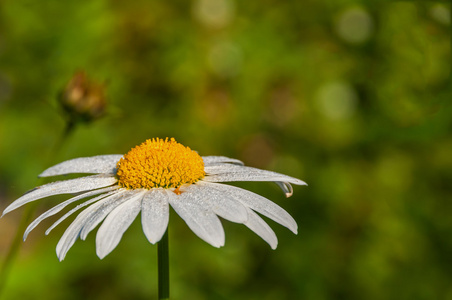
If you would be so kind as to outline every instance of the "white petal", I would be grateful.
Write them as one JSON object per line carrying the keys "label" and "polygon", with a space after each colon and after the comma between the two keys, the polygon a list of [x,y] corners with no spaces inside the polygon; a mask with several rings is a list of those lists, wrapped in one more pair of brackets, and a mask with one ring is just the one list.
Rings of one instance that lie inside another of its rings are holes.
{"label": "white petal", "polygon": [[61,261],[64,259],[68,251],[79,237],[81,231],[85,225],[92,215],[101,210],[105,207],[111,206],[111,204],[116,204],[117,197],[125,192],[120,191],[115,194],[105,198],[92,205],[79,214],[73,222],[68,227],[59,241],[56,248],[56,252],[59,259]]}
{"label": "white petal", "polygon": [[96,252],[100,259],[104,258],[107,255],[118,245],[124,233],[136,218],[141,209],[141,202],[144,192],[136,194],[132,197],[114,209],[107,217],[98,230],[96,237]]}
{"label": "white petal", "polygon": [[187,224],[196,235],[208,243],[215,247],[220,247],[224,245],[225,237],[223,228],[221,223],[217,216],[214,214],[204,200],[198,197],[195,193],[184,192],[180,195],[175,194],[169,198],[169,202],[173,208]]}
{"label": "white petal", "polygon": [[145,194],[142,200],[141,216],[142,220],[142,225],[143,231],[149,241],[154,244],[160,240],[166,231],[168,225],[169,219],[169,205],[168,200],[169,196],[167,191],[163,189],[152,189]]}
{"label": "white petal", "polygon": [[188,186],[185,191],[193,193],[204,200],[205,204],[209,206],[212,211],[219,216],[223,218],[232,222],[240,223],[244,223],[248,219],[247,210],[243,204],[232,197],[231,198],[228,194],[213,188],[211,183],[201,181],[196,184]]}
{"label": "white petal", "polygon": [[87,157],[72,159],[58,164],[49,168],[42,172],[39,176],[42,177],[53,176],[74,173],[95,173],[114,174],[117,163],[123,155],[98,155],[100,156]]}
{"label": "white petal", "polygon": [[30,232],[42,221],[47,218],[56,214],[66,207],[68,205],[72,203],[81,199],[99,194],[117,189],[118,187],[116,186],[112,186],[114,187],[109,187],[88,192],[82,194],[69,199],[59,204],[48,210],[42,214],[31,223],[27,228],[24,234],[23,238],[24,242]]}
{"label": "white petal", "polygon": [[204,162],[205,166],[212,165],[216,165],[225,163],[229,163],[239,165],[244,165],[244,163],[242,161],[235,159],[222,156],[203,156],[202,158]]}
{"label": "white petal", "polygon": [[293,189],[290,183],[286,182],[277,182],[279,181],[275,182],[283,191],[285,194],[287,198],[292,196],[293,194]]}
{"label": "white petal", "polygon": [[306,183],[298,179],[282,174],[270,171],[263,170],[255,168],[230,164],[223,164],[221,165],[205,166],[205,171],[207,175],[203,180],[205,181],[216,182],[244,181],[277,181],[286,182],[299,185],[306,185]]}
{"label": "white petal", "polygon": [[73,179],[62,181],[53,182],[36,188],[30,191],[12,203],[4,210],[3,215],[27,203],[46,197],[59,194],[74,193],[101,188],[114,184],[118,180],[114,177],[110,176],[105,176],[93,175],[95,176],[90,176]]}
{"label": "white petal", "polygon": [[278,242],[276,235],[274,232],[267,223],[263,220],[255,213],[251,210],[249,208],[248,216],[249,216],[248,220],[243,224],[245,225],[258,235],[270,245],[272,249],[276,249]]}
{"label": "white petal", "polygon": [[123,203],[132,199],[138,194],[142,193],[142,190],[126,190],[125,192],[119,195],[114,199],[103,205],[99,209],[92,213],[89,217],[80,233],[80,239],[85,240],[88,234],[100,223],[104,220],[107,215],[117,207]]}
{"label": "white petal", "polygon": [[45,235],[48,235],[51,231],[68,217],[80,209],[100,200],[101,199],[114,195],[121,193],[121,191],[117,191],[115,190],[111,192],[108,192],[99,196],[92,198],[78,205],[69,211],[61,217],[51,226],[46,230]]}
{"label": "white petal", "polygon": [[297,227],[296,221],[292,218],[290,214],[280,207],[273,202],[264,197],[249,191],[236,187],[223,184],[211,184],[216,189],[221,190],[228,194],[248,207],[256,211],[280,224],[286,227],[296,234],[298,225]]}

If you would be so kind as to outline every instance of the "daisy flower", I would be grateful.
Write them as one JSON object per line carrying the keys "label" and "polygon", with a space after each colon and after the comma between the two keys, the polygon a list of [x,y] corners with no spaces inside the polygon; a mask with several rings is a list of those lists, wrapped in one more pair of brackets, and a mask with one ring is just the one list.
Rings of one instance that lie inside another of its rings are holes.
{"label": "daisy flower", "polygon": [[219,156],[202,156],[172,139],[156,139],[148,140],[132,149],[126,155],[104,155],[72,159],[53,166],[41,173],[40,177],[63,175],[73,173],[86,173],[94,175],[45,184],[30,191],[12,203],[4,210],[3,215],[28,203],[46,197],[61,194],[71,194],[75,196],[55,206],[42,214],[29,225],[24,234],[24,240],[35,227],[45,219],[60,212],[70,204],[83,200],[59,219],[46,231],[46,235],[66,218],[84,208],[66,230],[57,245],[56,252],[60,261],[64,259],[68,251],[78,238],[85,240],[88,234],[102,222],[96,236],[96,252],[101,259],[111,252],[118,244],[125,232],[140,212],[143,231],[149,242],[154,244],[162,238],[168,226],[170,205],[196,235],[214,247],[222,247],[225,241],[225,234],[219,217],[247,226],[275,249],[277,245],[277,237],[271,228],[257,213],[265,216],[286,227],[296,234],[297,225],[294,219],[283,209],[266,198],[249,191],[222,183],[237,181],[275,181],[288,197],[292,195],[292,184],[307,185],[298,179],[278,173],[245,166],[240,160]]}

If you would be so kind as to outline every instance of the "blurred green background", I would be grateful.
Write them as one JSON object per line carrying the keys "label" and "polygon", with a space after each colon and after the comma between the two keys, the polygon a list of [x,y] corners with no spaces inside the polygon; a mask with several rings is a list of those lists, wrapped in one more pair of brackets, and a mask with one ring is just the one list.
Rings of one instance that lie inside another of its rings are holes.
{"label": "blurred green background", "polygon": [[[244,226],[224,221],[226,246],[218,250],[197,238],[173,210],[170,219],[171,298],[177,299],[452,299],[452,114],[450,85],[450,7],[446,2],[426,1],[395,2],[338,0],[284,1],[265,0],[257,1],[211,0],[177,1],[74,1],[4,0],[0,2],[0,196],[1,209],[38,183],[37,175],[49,165],[75,157],[122,153],[151,137],[171,137],[204,155],[223,155],[243,160],[247,165],[281,172],[307,181],[309,187],[295,187],[294,197],[286,199],[273,183],[245,183],[240,185],[275,201],[293,215],[299,226],[298,236],[268,219],[280,242],[275,251]],[[43,233],[56,217],[40,225],[22,245],[3,293],[3,299],[157,299],[156,247],[148,243],[137,220],[127,232],[118,247],[102,261],[96,258],[93,233],[85,242],[78,241],[61,264],[55,254],[56,244],[70,221],[66,221],[48,236]],[[54,150],[65,128],[66,118],[56,98],[77,71],[83,71],[93,81],[103,85],[108,104],[103,119],[77,126],[58,152]],[[4,259],[25,209],[20,209],[0,219],[0,259]],[[66,197],[40,200],[36,215]]]}

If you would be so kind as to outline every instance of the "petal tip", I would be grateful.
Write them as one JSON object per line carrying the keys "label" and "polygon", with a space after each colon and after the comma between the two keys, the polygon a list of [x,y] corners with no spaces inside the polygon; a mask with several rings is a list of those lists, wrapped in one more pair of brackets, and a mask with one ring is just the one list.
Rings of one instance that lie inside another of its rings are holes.
{"label": "petal tip", "polygon": [[104,259],[113,249],[105,249],[102,247],[100,247],[96,245],[96,253],[100,260]]}
{"label": "petal tip", "polygon": [[59,253],[58,249],[57,251],[57,256],[59,261],[62,262],[65,258],[65,253]]}
{"label": "petal tip", "polygon": [[154,245],[158,243],[158,241],[159,243],[162,237],[147,237],[147,239],[150,243]]}
{"label": "petal tip", "polygon": [[11,204],[5,208],[0,218],[1,218],[8,213],[15,209],[16,208],[11,208],[12,204]]}
{"label": "petal tip", "polygon": [[108,255],[111,251],[106,251],[108,250],[104,248],[106,247],[103,247],[97,243],[96,244],[96,253],[100,260],[101,258],[101,260]]}
{"label": "petal tip", "polygon": [[293,223],[292,223],[287,226],[286,227],[292,232],[297,235],[298,233],[298,227],[297,223],[293,220]]}

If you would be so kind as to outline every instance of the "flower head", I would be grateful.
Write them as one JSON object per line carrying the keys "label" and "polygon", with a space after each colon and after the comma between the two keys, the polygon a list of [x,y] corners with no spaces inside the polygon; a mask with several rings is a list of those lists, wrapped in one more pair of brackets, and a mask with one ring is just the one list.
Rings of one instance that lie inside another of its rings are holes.
{"label": "flower head", "polygon": [[107,101],[105,95],[105,88],[104,84],[97,83],[90,80],[85,72],[76,72],[59,96],[58,100],[71,122],[81,121],[89,123],[102,117],[105,113]]}
{"label": "flower head", "polygon": [[269,181],[277,183],[289,198],[292,194],[291,184],[306,185],[303,181],[286,175],[244,166],[241,161],[221,156],[200,156],[194,151],[178,143],[173,139],[157,139],[149,140],[134,148],[124,155],[104,155],[72,159],[53,166],[41,173],[40,177],[54,176],[75,173],[90,173],[94,175],[45,184],[32,190],[10,204],[3,212],[3,215],[27,203],[46,197],[59,194],[78,194],[45,212],[32,222],[25,231],[24,238],[43,220],[58,213],[71,203],[85,199],[57,220],[46,232],[47,234],[69,216],[81,209],[85,208],[66,229],[56,248],[58,259],[63,260],[69,250],[78,238],[84,240],[93,229],[102,222],[96,236],[96,253],[102,259],[117,246],[122,236],[140,212],[143,231],[150,242],[155,243],[161,239],[168,226],[170,205],[199,238],[216,247],[224,246],[225,234],[219,217],[233,222],[242,223],[261,237],[275,250],[277,243],[276,235],[264,220],[259,217],[256,212],[267,217],[297,233],[297,225],[294,219],[283,209],[264,197],[240,188],[219,183],[237,181]]}

